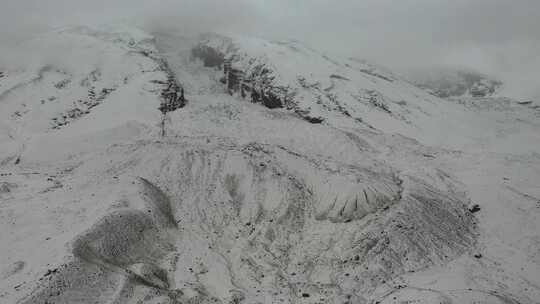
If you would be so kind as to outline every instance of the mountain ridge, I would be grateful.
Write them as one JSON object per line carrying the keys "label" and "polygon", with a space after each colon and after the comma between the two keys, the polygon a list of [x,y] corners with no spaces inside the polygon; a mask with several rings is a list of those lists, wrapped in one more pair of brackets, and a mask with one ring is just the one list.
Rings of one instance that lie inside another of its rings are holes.
{"label": "mountain ridge", "polygon": [[[534,257],[527,261],[530,272],[516,277],[516,265],[500,266],[508,250],[534,254],[535,206],[526,195],[515,199],[508,206],[504,197],[521,193],[536,196],[533,182],[539,160],[532,145],[515,146],[511,151],[500,150],[500,146],[529,141],[538,127],[527,107],[508,100],[489,99],[496,106],[484,108],[474,103],[463,104],[437,98],[395,76],[366,63],[326,56],[295,42],[291,44],[275,43],[257,39],[211,35],[192,39],[170,33],[150,35],[123,27],[119,29],[62,29],[29,44],[37,50],[52,49],[61,56],[42,55],[25,70],[5,72],[0,80],[2,122],[0,155],[2,223],[2,246],[0,297],[15,303],[137,303],[213,303],[272,302],[391,303],[395,301],[489,301],[495,303],[532,303],[537,294]],[[178,109],[160,112],[170,82],[185,90],[187,103]],[[531,226],[522,244],[512,244],[504,233],[517,228],[497,217],[500,212],[515,222],[526,221]],[[53,117],[77,107],[77,99],[100,102],[56,129]],[[250,80],[244,87],[270,99],[271,105],[242,92],[243,80]],[[207,66],[197,53],[203,45],[215,53]],[[234,68],[248,76],[235,84]],[[473,204],[480,204],[480,215],[471,211]],[[502,224],[501,233],[485,231]],[[362,89],[364,98],[353,97]],[[68,44],[71,56],[63,56]],[[487,259],[475,258],[480,251]],[[509,180],[498,180],[503,173]]]}

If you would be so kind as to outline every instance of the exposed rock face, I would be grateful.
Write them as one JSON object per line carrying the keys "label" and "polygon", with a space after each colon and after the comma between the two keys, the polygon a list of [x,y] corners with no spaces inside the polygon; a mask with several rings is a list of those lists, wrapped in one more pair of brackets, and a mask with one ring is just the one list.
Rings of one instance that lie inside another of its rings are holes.
{"label": "exposed rock face", "polygon": [[[249,55],[243,54],[239,48],[234,44],[233,40],[226,37],[215,35],[211,35],[203,39],[199,44],[192,49],[193,56],[202,60],[206,66],[219,67],[223,69],[224,77],[222,81],[230,94],[237,93],[243,98],[250,98],[253,103],[259,103],[271,109],[286,107],[290,109],[294,107],[293,102],[293,92],[279,83],[276,79],[275,72],[269,64],[260,58],[249,58]],[[246,66],[246,59],[249,63]]]}
{"label": "exposed rock face", "polygon": [[158,82],[163,85],[163,90],[161,93],[162,101],[160,105],[159,110],[164,114],[175,111],[184,107],[187,102],[184,95],[185,93],[183,88],[176,82],[175,77],[170,73],[166,82]]}
{"label": "exposed rock face", "polygon": [[[316,124],[324,122],[338,125],[342,124],[373,127],[388,131],[406,133],[406,129],[416,133],[424,126],[414,126],[419,116],[425,121],[433,120],[440,108],[436,104],[447,102],[418,88],[381,67],[353,58],[331,58],[295,41],[283,42],[272,42],[250,38],[209,34],[201,37],[191,52],[192,56],[206,63],[215,62],[212,66],[218,67],[220,71],[214,72],[228,93],[272,109],[282,108],[292,112],[306,121]],[[467,85],[477,84],[472,91],[476,95],[490,92],[494,87],[490,83],[486,88],[479,85],[481,80],[464,75]],[[440,120],[432,123],[439,124]]]}
{"label": "exposed rock face", "polygon": [[433,94],[441,98],[471,96],[472,97],[488,97],[493,96],[502,85],[502,82],[477,72],[462,70],[436,69],[432,71],[418,71],[411,73],[410,78],[420,87],[426,89]]}
{"label": "exposed rock face", "polygon": [[502,83],[497,81],[481,79],[481,80],[474,82],[474,83],[469,90],[470,93],[472,97],[487,97],[491,96],[496,92],[497,88],[501,86]]}
{"label": "exposed rock face", "polygon": [[201,59],[206,67],[222,67],[225,61],[225,54],[223,54],[217,50],[211,47],[203,45],[198,45],[192,49],[192,56],[196,58]]}

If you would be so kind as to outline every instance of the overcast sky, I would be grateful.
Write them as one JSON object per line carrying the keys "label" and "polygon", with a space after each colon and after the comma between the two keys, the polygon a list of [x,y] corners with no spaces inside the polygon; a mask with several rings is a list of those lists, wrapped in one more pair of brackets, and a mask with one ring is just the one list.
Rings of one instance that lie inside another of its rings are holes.
{"label": "overcast sky", "polygon": [[527,90],[538,90],[540,81],[537,72],[540,68],[540,0],[535,0],[0,0],[0,42],[15,41],[36,32],[70,24],[89,23],[105,23],[118,21],[133,22],[148,29],[162,28],[166,27],[189,32],[200,31],[225,30],[275,39],[298,39],[327,52],[370,59],[395,69],[438,64],[457,65],[478,69],[484,72],[512,78],[520,77],[519,83],[527,82]]}

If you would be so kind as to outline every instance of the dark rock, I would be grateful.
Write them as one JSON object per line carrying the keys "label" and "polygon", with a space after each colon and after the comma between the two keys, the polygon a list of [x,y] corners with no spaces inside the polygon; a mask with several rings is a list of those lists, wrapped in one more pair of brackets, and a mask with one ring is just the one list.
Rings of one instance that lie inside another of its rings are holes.
{"label": "dark rock", "polygon": [[330,78],[342,80],[350,81],[350,79],[343,76],[341,76],[336,74],[332,74],[331,76],[330,74]]}
{"label": "dark rock", "polygon": [[272,93],[266,93],[261,96],[262,103],[268,108],[272,109],[279,108],[283,108],[283,104],[281,100],[276,96]]}
{"label": "dark rock", "polygon": [[421,78],[415,81],[418,86],[428,90],[434,95],[442,98],[457,97],[469,94],[473,97],[478,98],[487,97],[491,96],[502,86],[502,82],[477,72],[460,70],[444,70],[439,72],[435,75],[429,74],[429,77],[420,77]]}
{"label": "dark rock", "polygon": [[319,124],[323,122],[325,118],[319,117],[303,116],[302,118],[307,121],[313,124]]}
{"label": "dark rock", "polygon": [[371,76],[372,76],[385,80],[389,82],[393,82],[394,80],[379,73],[377,73],[373,68],[371,69],[361,69],[360,71]]}
{"label": "dark rock", "polygon": [[49,270],[45,273],[44,277],[50,276],[51,275],[57,272],[58,270],[57,268],[52,270],[51,269],[47,269]]}
{"label": "dark rock", "polygon": [[477,204],[472,205],[468,210],[472,213],[475,213],[480,211],[481,209],[479,205]]}
{"label": "dark rock", "polygon": [[208,47],[209,46],[199,45],[192,49],[192,56],[196,58],[201,59],[206,67],[217,67],[222,65],[225,61],[224,54],[220,53],[216,49]]}

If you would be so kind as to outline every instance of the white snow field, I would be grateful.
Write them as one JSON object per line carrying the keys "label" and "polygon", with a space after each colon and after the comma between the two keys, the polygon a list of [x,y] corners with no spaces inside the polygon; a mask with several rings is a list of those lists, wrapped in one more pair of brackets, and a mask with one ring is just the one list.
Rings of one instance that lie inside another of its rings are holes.
{"label": "white snow field", "polygon": [[[0,68],[0,303],[349,303],[540,303],[540,108],[533,103],[520,103],[507,97],[440,99],[382,68],[358,60],[326,56],[298,42],[273,42],[227,34],[210,34],[195,38],[166,33],[149,34],[127,27],[112,26],[95,28],[77,27],[55,31],[23,43],[18,61]],[[188,105],[163,115],[159,111],[172,81],[184,89]]]}

